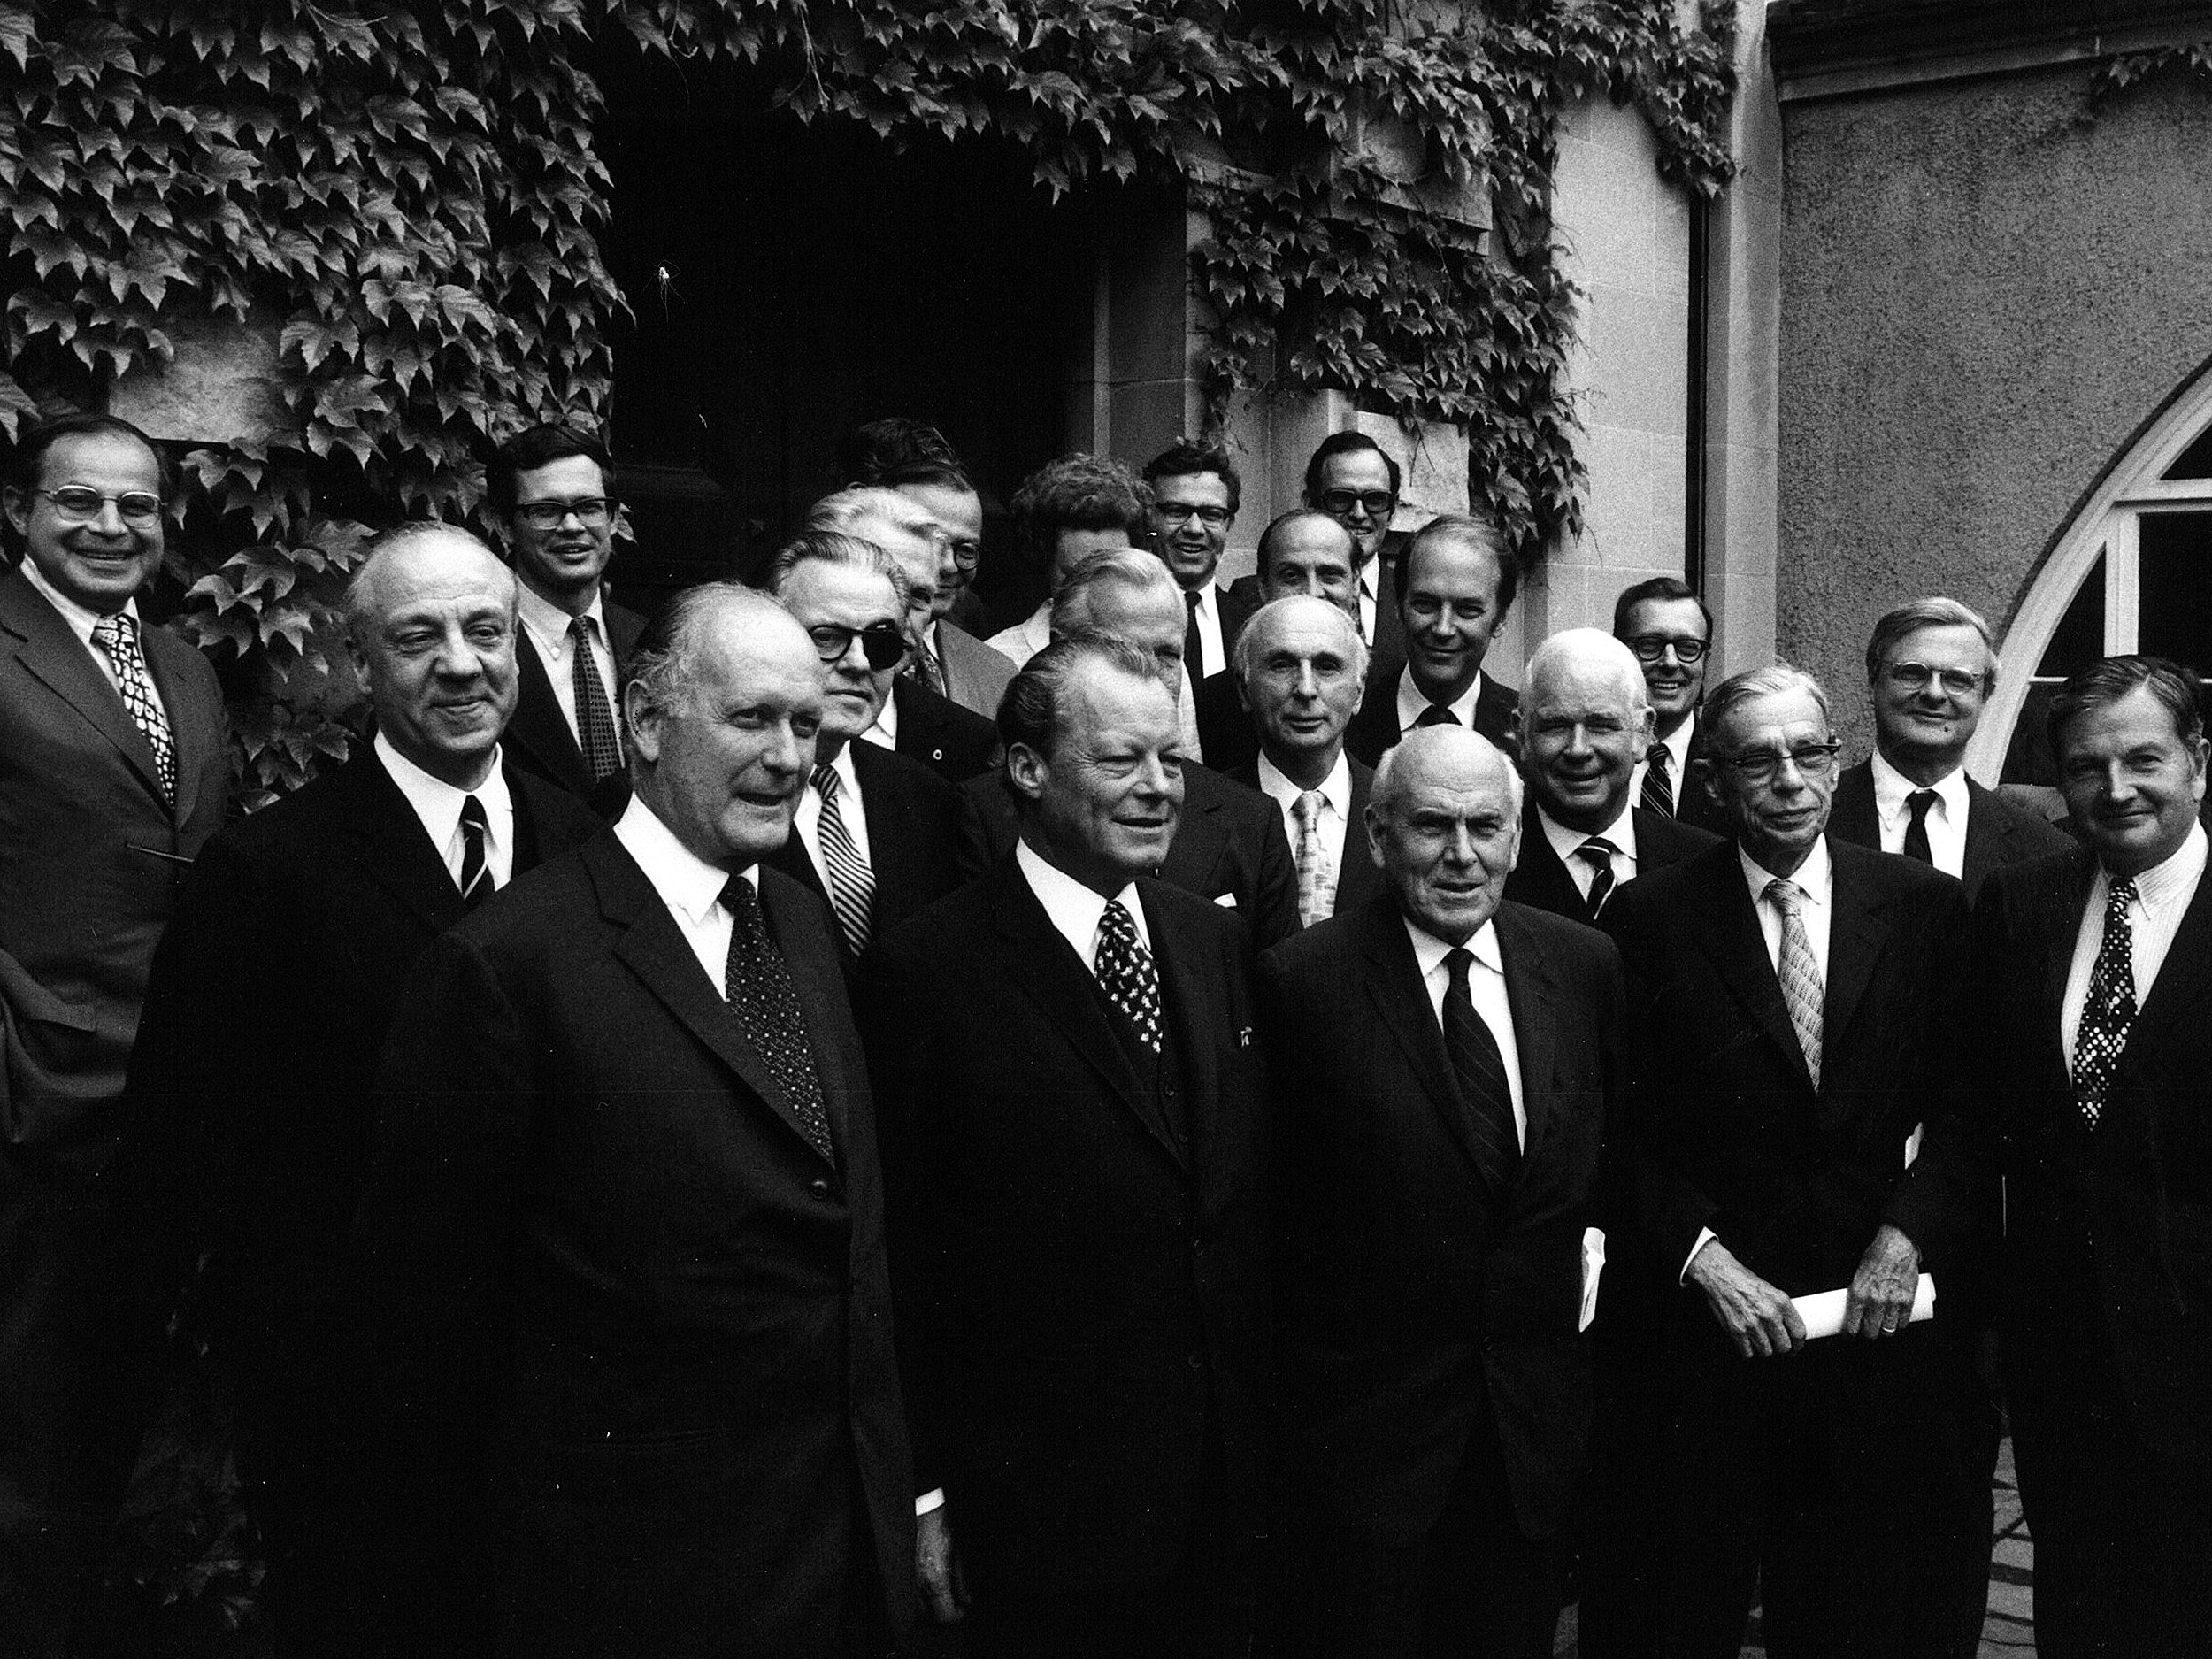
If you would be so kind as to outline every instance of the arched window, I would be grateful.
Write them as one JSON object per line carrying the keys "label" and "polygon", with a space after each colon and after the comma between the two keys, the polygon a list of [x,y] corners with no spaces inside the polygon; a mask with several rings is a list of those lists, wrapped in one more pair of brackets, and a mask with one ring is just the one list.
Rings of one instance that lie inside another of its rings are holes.
{"label": "arched window", "polygon": [[2044,712],[2052,692],[2066,677],[2101,656],[2140,651],[2172,657],[2212,680],[2212,373],[2201,373],[2140,436],[2085,503],[2039,574],[2001,643],[2006,669],[1970,749],[1967,764],[1977,776],[2000,775],[2006,783],[2053,784],[2055,780],[2043,734]]}

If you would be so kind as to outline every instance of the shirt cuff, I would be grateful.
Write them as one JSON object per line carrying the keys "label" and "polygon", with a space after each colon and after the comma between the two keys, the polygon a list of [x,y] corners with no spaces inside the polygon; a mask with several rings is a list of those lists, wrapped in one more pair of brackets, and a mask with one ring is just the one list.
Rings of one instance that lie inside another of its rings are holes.
{"label": "shirt cuff", "polygon": [[941,1486],[915,1499],[915,1515],[918,1517],[940,1509],[945,1504],[945,1494]]}
{"label": "shirt cuff", "polygon": [[1678,1280],[1678,1286],[1686,1283],[1689,1269],[1700,1251],[1709,1243],[1716,1240],[1717,1234],[1709,1228],[1701,1228],[1691,1251],[1685,1259]]}

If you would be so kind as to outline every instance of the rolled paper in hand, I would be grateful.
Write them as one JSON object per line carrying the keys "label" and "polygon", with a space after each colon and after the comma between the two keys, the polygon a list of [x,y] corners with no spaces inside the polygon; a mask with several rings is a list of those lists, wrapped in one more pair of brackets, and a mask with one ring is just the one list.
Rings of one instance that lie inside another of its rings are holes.
{"label": "rolled paper in hand", "polygon": [[[1834,1336],[1841,1332],[1848,1299],[1847,1288],[1792,1298],[1793,1303],[1805,1326],[1809,1340]],[[1932,1318],[1936,1293],[1932,1275],[1923,1272],[1919,1277],[1908,1323],[1917,1323]]]}

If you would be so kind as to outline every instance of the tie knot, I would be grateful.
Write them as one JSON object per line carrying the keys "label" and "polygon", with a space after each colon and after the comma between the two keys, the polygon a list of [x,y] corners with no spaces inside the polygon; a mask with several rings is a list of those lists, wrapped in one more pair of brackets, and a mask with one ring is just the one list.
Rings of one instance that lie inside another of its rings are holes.
{"label": "tie knot", "polygon": [[1785,917],[1799,915],[1801,910],[1801,890],[1793,883],[1785,879],[1778,879],[1770,881],[1764,890],[1764,897]]}
{"label": "tie knot", "polygon": [[1592,836],[1575,849],[1576,855],[1597,867],[1609,870],[1612,859],[1620,850],[1604,836]]}
{"label": "tie knot", "polygon": [[1449,980],[1453,983],[1463,987],[1466,985],[1472,959],[1471,953],[1463,947],[1455,947],[1447,951],[1444,960]]}
{"label": "tie knot", "polygon": [[1911,816],[1916,821],[1924,819],[1930,808],[1939,797],[1934,790],[1920,789],[1913,792],[1908,797],[1907,803]]}
{"label": "tie knot", "polygon": [[1324,803],[1324,795],[1317,790],[1307,790],[1299,794],[1293,803],[1293,816],[1302,826],[1310,826],[1317,819]]}
{"label": "tie knot", "polygon": [[719,900],[726,911],[734,919],[742,922],[758,916],[757,895],[752,885],[740,877],[732,877],[721,890]]}
{"label": "tie knot", "polygon": [[1202,594],[1199,589],[1194,588],[1185,590],[1184,596],[1187,611],[1193,618],[1196,616],[1202,602]]}
{"label": "tie knot", "polygon": [[1102,915],[1101,928],[1102,937],[1118,943],[1135,944],[1137,941],[1133,922],[1127,910],[1118,898],[1108,902]]}
{"label": "tie knot", "polygon": [[832,764],[823,763],[816,766],[811,775],[811,781],[818,793],[826,800],[833,798],[838,792],[840,779]]}
{"label": "tie knot", "polygon": [[1446,704],[1431,703],[1421,711],[1415,723],[1417,727],[1431,727],[1440,726],[1459,726],[1460,721],[1451,708]]}
{"label": "tie knot", "polygon": [[589,618],[580,616],[572,618],[568,626],[567,632],[570,637],[580,644],[588,645],[591,635]]}
{"label": "tie knot", "polygon": [[2134,879],[2127,878],[2111,884],[2108,891],[2108,915],[2124,915],[2128,908],[2136,899],[2138,891]]}
{"label": "tie knot", "polygon": [[1665,769],[1671,762],[1671,755],[1665,741],[1655,741],[1648,747],[1645,757],[1648,764]]}
{"label": "tie knot", "polygon": [[93,629],[93,636],[104,645],[112,648],[135,643],[135,618],[120,611],[98,618]]}
{"label": "tie knot", "polygon": [[460,809],[459,822],[463,825],[480,831],[488,828],[488,823],[487,812],[480,798],[472,793],[465,795]]}

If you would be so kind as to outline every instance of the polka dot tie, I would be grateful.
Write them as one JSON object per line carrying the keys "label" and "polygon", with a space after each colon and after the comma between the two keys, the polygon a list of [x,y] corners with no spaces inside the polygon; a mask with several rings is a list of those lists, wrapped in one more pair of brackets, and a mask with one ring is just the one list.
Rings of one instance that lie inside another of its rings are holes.
{"label": "polka dot tie", "polygon": [[2137,1012],[2129,907],[2137,896],[2134,881],[2126,879],[2110,886],[2101,945],[2093,964],[2077,1037],[2074,1077],[2078,1102],[2086,1126],[2094,1130],[2108,1100],[2115,1072]]}
{"label": "polka dot tie", "polygon": [[157,783],[165,803],[174,807],[177,773],[173,738],[168,720],[154,690],[139,641],[136,618],[120,612],[102,618],[94,626],[93,637],[113,664],[119,694],[128,714],[154,752]]}
{"label": "polka dot tie", "polygon": [[1140,1040],[1156,1056],[1162,1049],[1162,1002],[1156,970],[1151,956],[1138,938],[1132,918],[1118,900],[1109,901],[1102,918],[1094,971],[1102,987],[1133,1025]]}
{"label": "polka dot tie", "polygon": [[1801,1046],[1813,1086],[1817,1088],[1821,1079],[1823,1048],[1822,1011],[1824,991],[1820,972],[1813,956],[1801,913],[1802,891],[1793,883],[1778,879],[1768,884],[1763,895],[1781,916],[1782,939],[1778,976],[1787,1010]]}
{"label": "polka dot tie", "polygon": [[787,965],[767,933],[756,893],[749,882],[733,878],[724,887],[720,899],[733,923],[726,973],[726,995],[749,1042],[765,1064],[810,1143],[823,1156],[834,1161],[832,1138],[799,999]]}
{"label": "polka dot tie", "polygon": [[583,753],[595,782],[603,780],[621,766],[623,757],[617,726],[592,650],[589,619],[577,617],[570,623],[573,690]]}

